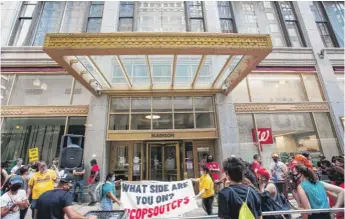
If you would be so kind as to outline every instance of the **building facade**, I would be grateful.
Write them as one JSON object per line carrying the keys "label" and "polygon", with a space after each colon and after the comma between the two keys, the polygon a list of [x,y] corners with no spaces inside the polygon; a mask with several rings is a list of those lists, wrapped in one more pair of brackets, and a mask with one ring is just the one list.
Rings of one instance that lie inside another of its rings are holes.
{"label": "building facade", "polygon": [[[49,162],[60,153],[61,137],[66,134],[84,135],[84,159],[87,164],[94,157],[102,167],[102,175],[108,172],[115,172],[118,178],[129,180],[176,180],[198,176],[204,154],[213,154],[218,161],[232,155],[240,156],[249,162],[255,154],[261,154],[264,166],[269,166],[272,153],[278,153],[285,162],[291,152],[308,151],[316,158],[323,153],[327,158],[344,153],[344,2],[228,2],[224,1],[164,2],[104,2],[100,1],[84,2],[1,2],[1,114],[2,122],[1,155],[2,161],[15,159],[21,156],[28,163],[28,149],[38,146],[40,158]],[[237,74],[236,81],[230,78]]]}

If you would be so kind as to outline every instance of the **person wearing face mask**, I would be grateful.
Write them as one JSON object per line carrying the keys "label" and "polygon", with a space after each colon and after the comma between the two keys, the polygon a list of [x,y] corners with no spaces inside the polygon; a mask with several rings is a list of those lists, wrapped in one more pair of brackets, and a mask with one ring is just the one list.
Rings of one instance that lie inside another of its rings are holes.
{"label": "person wearing face mask", "polygon": [[214,184],[212,179],[210,175],[210,171],[206,165],[202,165],[201,168],[200,174],[200,178],[194,179],[191,180],[194,182],[199,182],[199,194],[194,197],[197,198],[201,197],[202,199],[202,205],[205,211],[208,215],[212,215],[212,206],[215,192],[214,191]]}
{"label": "person wearing face mask", "polygon": [[23,181],[21,177],[19,176],[13,176],[9,181],[9,186],[10,190],[3,195],[0,199],[1,211],[1,218],[6,219],[19,219],[20,217],[20,210],[23,209],[28,208],[29,203],[27,199],[25,190],[21,189],[20,189],[23,185]]}
{"label": "person wearing face mask", "polygon": [[39,171],[34,174],[29,181],[28,186],[27,197],[29,198],[32,193],[32,200],[30,208],[31,208],[32,212],[32,218],[34,215],[34,210],[36,207],[37,201],[42,194],[47,191],[54,189],[54,185],[57,179],[56,172],[47,168],[47,164],[43,161],[42,161],[38,163],[38,169]]}
{"label": "person wearing face mask", "polygon": [[278,154],[274,153],[272,156],[272,158],[273,162],[271,163],[270,167],[272,178],[272,180],[277,188],[277,189],[279,193],[283,193],[284,189],[285,185],[284,187],[287,172],[287,168],[285,164],[279,160],[279,158]]}
{"label": "person wearing face mask", "polygon": [[62,176],[56,188],[52,190],[45,192],[41,195],[37,201],[37,206],[35,210],[35,219],[65,219],[64,215],[71,219],[95,219],[98,217],[93,216],[89,217],[85,217],[76,212],[73,208],[72,205],[73,198],[69,191],[71,189],[74,178],[72,174],[68,173]]}
{"label": "person wearing face mask", "polygon": [[111,173],[108,173],[106,179],[105,183],[102,186],[102,196],[101,200],[100,205],[101,210],[105,210],[109,211],[113,210],[113,203],[118,203],[116,204],[120,205],[120,201],[116,198],[115,181],[115,175]]}

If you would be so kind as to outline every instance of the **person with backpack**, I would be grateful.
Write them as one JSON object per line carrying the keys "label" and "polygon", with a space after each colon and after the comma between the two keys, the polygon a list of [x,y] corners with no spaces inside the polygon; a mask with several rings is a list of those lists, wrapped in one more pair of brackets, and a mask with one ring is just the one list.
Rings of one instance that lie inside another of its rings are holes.
{"label": "person with backpack", "polygon": [[[344,190],[340,187],[323,182],[319,181],[316,176],[311,169],[303,165],[296,165],[296,171],[297,175],[299,175],[301,182],[297,187],[297,191],[300,198],[301,204],[304,209],[328,209],[330,208],[327,195],[327,191],[333,192],[337,194],[336,204],[335,204],[334,208],[338,208],[343,205],[344,201]],[[331,219],[330,213],[315,213],[311,214],[302,214],[302,218],[315,219]]]}
{"label": "person with backpack", "polygon": [[218,216],[222,219],[236,219],[262,219],[261,200],[259,193],[251,186],[243,183],[244,179],[244,173],[246,169],[245,164],[239,159],[235,157],[231,157],[226,159],[223,163],[224,171],[225,169],[226,176],[230,183],[229,187],[223,188],[218,195]]}
{"label": "person with backpack", "polygon": [[113,210],[113,203],[117,203],[120,207],[120,201],[116,198],[117,194],[115,188],[115,178],[114,174],[110,173],[108,173],[106,177],[106,179],[105,183],[97,185],[96,192],[97,201],[101,202],[100,203],[100,209],[103,210],[109,211]]}
{"label": "person with backpack", "polygon": [[92,159],[90,162],[91,166],[91,170],[90,175],[88,179],[89,187],[89,194],[91,197],[91,201],[89,204],[89,206],[93,206],[97,203],[96,198],[96,188],[99,182],[100,178],[100,169],[98,164],[97,163],[96,159]]}
{"label": "person with backpack", "polygon": [[200,174],[200,178],[194,179],[191,180],[194,182],[199,182],[199,194],[195,196],[196,199],[200,197],[202,198],[202,205],[205,211],[208,215],[212,215],[212,206],[215,192],[214,191],[214,185],[211,175],[210,177],[210,172],[209,168],[205,165],[201,166]]}

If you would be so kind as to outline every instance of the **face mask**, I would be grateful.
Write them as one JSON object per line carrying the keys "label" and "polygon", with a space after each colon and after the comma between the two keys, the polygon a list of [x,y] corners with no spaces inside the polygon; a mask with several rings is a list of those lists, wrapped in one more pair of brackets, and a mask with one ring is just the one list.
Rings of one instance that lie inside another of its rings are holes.
{"label": "face mask", "polygon": [[204,175],[203,171],[200,171],[200,176]]}
{"label": "face mask", "polygon": [[278,162],[278,158],[273,158],[274,163],[275,162]]}
{"label": "face mask", "polygon": [[301,178],[301,174],[297,173],[298,174],[293,174],[293,181],[295,182],[299,182],[297,181]]}
{"label": "face mask", "polygon": [[21,188],[21,184],[13,184],[15,185],[11,185],[10,190],[15,192],[19,190]]}
{"label": "face mask", "polygon": [[114,175],[111,179],[112,182],[115,181],[115,180],[116,179]]}

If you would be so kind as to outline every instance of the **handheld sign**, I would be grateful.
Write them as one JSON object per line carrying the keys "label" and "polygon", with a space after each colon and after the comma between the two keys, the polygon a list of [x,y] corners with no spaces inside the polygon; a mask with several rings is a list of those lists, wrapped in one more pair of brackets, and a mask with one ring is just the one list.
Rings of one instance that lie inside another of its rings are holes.
{"label": "handheld sign", "polygon": [[130,219],[166,218],[174,217],[190,211],[197,208],[196,200],[191,197],[195,197],[193,186],[191,180],[183,180],[185,181],[165,182],[150,181],[132,182],[121,182],[121,203],[128,212],[129,218]]}
{"label": "handheld sign", "polygon": [[30,148],[29,151],[29,163],[35,162],[39,160],[39,154],[37,146],[36,148]]}

